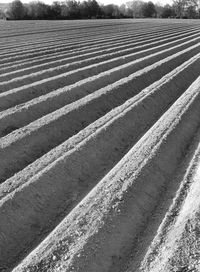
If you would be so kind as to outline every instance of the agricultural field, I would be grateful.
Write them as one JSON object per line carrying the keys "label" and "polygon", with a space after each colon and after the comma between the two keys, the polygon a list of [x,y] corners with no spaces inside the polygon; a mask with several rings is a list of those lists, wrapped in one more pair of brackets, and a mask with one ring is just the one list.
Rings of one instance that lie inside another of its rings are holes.
{"label": "agricultural field", "polygon": [[0,209],[0,272],[146,272],[180,272],[200,271],[200,20],[128,20],[61,21],[0,21]]}

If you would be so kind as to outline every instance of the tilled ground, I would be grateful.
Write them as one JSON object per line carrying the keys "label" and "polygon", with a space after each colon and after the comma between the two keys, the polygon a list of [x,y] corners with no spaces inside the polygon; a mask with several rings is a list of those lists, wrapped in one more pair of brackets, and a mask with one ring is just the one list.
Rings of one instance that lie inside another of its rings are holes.
{"label": "tilled ground", "polygon": [[136,272],[200,271],[200,223],[200,187],[199,183],[200,153],[200,22],[196,20],[132,20],[44,21],[0,21],[0,223],[0,272],[29,272],[63,271],[71,272]]}

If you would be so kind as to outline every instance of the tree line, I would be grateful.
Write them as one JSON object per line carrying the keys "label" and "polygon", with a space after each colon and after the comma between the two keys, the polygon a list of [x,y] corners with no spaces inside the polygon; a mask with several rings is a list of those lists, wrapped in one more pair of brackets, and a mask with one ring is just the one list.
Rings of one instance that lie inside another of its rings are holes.
{"label": "tree line", "polygon": [[200,18],[200,0],[174,0],[172,5],[167,5],[163,6],[159,3],[155,4],[151,1],[147,2],[140,0],[129,1],[122,5],[118,6],[113,4],[105,5],[100,4],[95,0],[89,0],[80,2],[76,0],[67,0],[63,2],[56,1],[51,4],[53,5],[48,5],[40,1],[33,1],[27,4],[23,4],[20,0],[14,0],[9,6],[8,8],[0,13],[0,17],[3,18],[15,20],[42,19],[88,19],[121,18]]}

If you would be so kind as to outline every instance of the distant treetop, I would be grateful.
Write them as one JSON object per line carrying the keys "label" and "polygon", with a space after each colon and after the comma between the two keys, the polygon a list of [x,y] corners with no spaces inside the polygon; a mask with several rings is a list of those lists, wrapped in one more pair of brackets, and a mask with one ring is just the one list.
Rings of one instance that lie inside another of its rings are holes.
{"label": "distant treetop", "polygon": [[114,18],[200,18],[200,0],[174,0],[172,5],[166,4],[168,5],[163,6],[159,3],[155,4],[151,1],[147,2],[140,0],[129,1],[120,6],[112,4],[106,5],[100,4],[95,0],[86,0],[82,2],[74,0],[67,0],[63,2],[56,1],[51,5],[47,5],[40,1],[33,1],[28,4],[24,4],[19,0],[14,0],[9,6],[7,10],[3,10],[0,6],[0,18],[5,18],[14,20],[31,19],[81,19]]}

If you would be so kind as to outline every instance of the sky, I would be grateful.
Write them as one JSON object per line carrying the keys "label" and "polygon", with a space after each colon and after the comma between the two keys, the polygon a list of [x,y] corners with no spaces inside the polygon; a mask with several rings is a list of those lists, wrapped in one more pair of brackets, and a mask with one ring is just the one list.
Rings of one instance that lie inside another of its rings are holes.
{"label": "sky", "polygon": [[[106,5],[107,4],[111,4],[111,3],[113,4],[120,5],[129,1],[130,0],[98,0],[98,2],[99,2]],[[169,3],[169,4],[173,1],[171,0],[153,0],[151,1],[155,3],[159,2],[163,4]],[[50,4],[55,0],[42,0],[42,2],[45,2],[46,4]],[[0,0],[0,3],[8,3],[12,1],[13,0]],[[33,0],[22,0],[22,2],[26,3],[31,1]]]}

